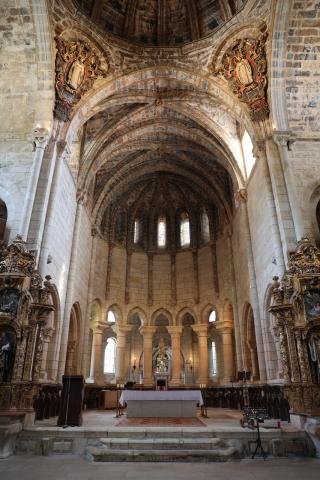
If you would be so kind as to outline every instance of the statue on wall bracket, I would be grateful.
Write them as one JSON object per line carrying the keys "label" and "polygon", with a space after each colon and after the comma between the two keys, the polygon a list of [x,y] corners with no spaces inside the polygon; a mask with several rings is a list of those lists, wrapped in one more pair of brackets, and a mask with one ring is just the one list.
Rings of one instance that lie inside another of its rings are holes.
{"label": "statue on wall bracket", "polygon": [[267,100],[267,64],[265,48],[267,33],[263,33],[258,39],[245,39],[237,40],[236,44],[227,50],[222,59],[222,66],[214,71],[214,75],[222,75],[228,82],[231,89],[236,96],[249,107],[251,118],[255,121],[260,121],[269,117],[269,108]]}
{"label": "statue on wall bracket", "polygon": [[57,52],[56,61],[56,75],[55,88],[56,92],[55,115],[57,119],[65,122],[71,119],[73,108],[84,94],[91,88],[95,80],[100,76],[104,77],[107,73],[106,70],[101,68],[101,63],[96,52],[86,43],[81,40],[71,40],[65,41],[60,37],[56,37]]}

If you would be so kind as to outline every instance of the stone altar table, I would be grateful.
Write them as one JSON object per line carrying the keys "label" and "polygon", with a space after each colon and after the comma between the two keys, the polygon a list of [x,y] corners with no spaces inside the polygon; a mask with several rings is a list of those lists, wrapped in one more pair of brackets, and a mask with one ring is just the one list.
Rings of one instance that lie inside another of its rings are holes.
{"label": "stone altar table", "polygon": [[183,391],[179,390],[161,391],[146,391],[124,390],[122,393],[119,401],[121,405],[127,404],[127,417],[131,418],[152,417],[163,418],[182,417],[180,418],[196,417],[196,413],[197,405],[203,405],[203,400],[200,390],[191,390]]}

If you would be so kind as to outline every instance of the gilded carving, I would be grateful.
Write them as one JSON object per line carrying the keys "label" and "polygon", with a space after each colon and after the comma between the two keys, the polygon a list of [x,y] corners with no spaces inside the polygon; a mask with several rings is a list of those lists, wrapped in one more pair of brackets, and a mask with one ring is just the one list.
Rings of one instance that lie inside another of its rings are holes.
{"label": "gilded carving", "polygon": [[56,94],[55,114],[58,119],[64,121],[69,121],[71,117],[73,108],[80,99],[92,86],[95,80],[100,76],[105,76],[106,71],[101,68],[100,60],[98,56],[88,44],[83,41],[77,40],[72,40],[66,41],[57,36],[56,41],[57,48],[56,65],[56,80],[55,84]]}
{"label": "gilded carving", "polygon": [[35,257],[33,252],[27,251],[25,243],[20,235],[17,235],[13,243],[6,247],[4,246],[0,247],[0,273],[18,273],[29,276],[33,273],[34,268],[35,264]]}
{"label": "gilded carving", "polygon": [[289,256],[288,268],[280,282],[276,276],[273,280],[273,304],[268,310],[275,316],[276,329],[279,335],[281,360],[284,373],[284,379],[287,386],[287,396],[292,410],[296,412],[309,412],[320,407],[320,281],[319,277],[320,269],[320,253],[317,248],[306,236],[298,242],[296,250]]}
{"label": "gilded carving", "polygon": [[267,63],[265,45],[267,38],[267,33],[263,33],[258,39],[249,39],[249,38],[238,40],[236,44],[227,50],[222,59],[222,66],[214,71],[216,75],[220,74],[227,80],[231,89],[236,96],[249,107],[252,120],[259,121],[269,117],[269,108],[267,100]]}

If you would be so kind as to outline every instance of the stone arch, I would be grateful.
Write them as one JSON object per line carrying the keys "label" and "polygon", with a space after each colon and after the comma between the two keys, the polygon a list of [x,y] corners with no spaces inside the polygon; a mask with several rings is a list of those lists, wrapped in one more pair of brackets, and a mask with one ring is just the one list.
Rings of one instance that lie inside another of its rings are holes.
{"label": "stone arch", "polygon": [[3,213],[6,212],[6,221],[4,222],[1,221],[1,211],[0,214],[0,240],[9,241],[10,231],[12,230],[15,213],[15,203],[13,199],[12,193],[11,193],[0,184],[0,211],[1,209],[1,204],[4,205]]}
{"label": "stone arch", "polygon": [[169,324],[169,326],[172,326],[173,324],[173,319],[171,313],[167,310],[163,308],[158,308],[151,316],[151,320],[150,324],[152,325],[156,325],[156,319],[161,315],[165,316],[168,320]]}
{"label": "stone arch", "polygon": [[243,308],[243,338],[244,360],[244,367],[246,371],[251,371],[251,380],[259,380],[260,376],[259,370],[259,366],[257,348],[256,334],[255,330],[254,315],[252,307],[250,303],[246,302]]}
{"label": "stone arch", "polygon": [[209,303],[202,309],[201,316],[201,323],[209,323],[209,317],[212,311],[216,311],[217,321],[219,317],[218,314],[218,310],[214,304],[213,303]]}
{"label": "stone arch", "polygon": [[3,241],[5,237],[7,220],[8,216],[8,212],[7,207],[4,201],[0,198],[0,241]]}
{"label": "stone arch", "polygon": [[177,313],[176,318],[176,325],[182,325],[183,323],[183,319],[186,314],[188,314],[192,316],[194,320],[194,324],[199,323],[199,320],[192,308],[188,307],[184,307]]}
{"label": "stone arch", "polygon": [[139,318],[141,323],[141,326],[146,325],[147,325],[147,316],[145,312],[139,307],[134,307],[128,312],[127,317],[127,324],[131,324],[129,322],[130,318],[134,315],[138,315]]}
{"label": "stone arch", "polygon": [[310,197],[309,204],[310,202],[309,212],[310,210],[310,216],[314,237],[318,245],[320,245],[320,185],[318,185],[313,191]]}
{"label": "stone arch", "polygon": [[114,313],[117,325],[118,324],[123,324],[123,316],[121,308],[118,306],[119,305],[115,303],[110,305],[106,308],[105,314],[105,318],[106,320],[107,312],[110,310]]}
{"label": "stone arch", "polygon": [[90,323],[92,326],[100,322],[101,321],[103,321],[102,316],[102,304],[100,300],[100,299],[97,298],[93,300],[90,305]]}
{"label": "stone arch", "polygon": [[228,323],[230,326],[234,327],[234,317],[233,306],[232,301],[231,303],[229,299],[225,299],[223,307],[223,321]]}
{"label": "stone arch", "polygon": [[80,347],[79,349],[81,334],[82,319],[81,308],[78,302],[73,304],[70,313],[70,317],[68,337],[67,345],[67,349],[65,369],[65,374],[74,374],[78,373],[78,369],[80,364]]}

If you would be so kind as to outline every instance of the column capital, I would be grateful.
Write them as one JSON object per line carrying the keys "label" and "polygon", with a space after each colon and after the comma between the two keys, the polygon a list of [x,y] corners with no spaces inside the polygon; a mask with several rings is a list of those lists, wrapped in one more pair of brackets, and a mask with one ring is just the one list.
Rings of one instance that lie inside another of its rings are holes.
{"label": "column capital", "polygon": [[246,203],[248,198],[248,193],[246,188],[241,188],[236,192],[235,197],[236,201],[240,204]]}
{"label": "column capital", "polygon": [[273,134],[273,139],[278,146],[287,148],[287,150],[291,150],[291,146],[296,140],[296,135],[291,131],[274,131]]}
{"label": "column capital", "polygon": [[154,326],[141,326],[139,330],[143,337],[150,336],[154,335],[154,334],[156,331],[156,327]]}
{"label": "column capital", "polygon": [[208,335],[208,325],[206,324],[197,324],[195,325],[191,325],[193,331],[200,337],[204,337]]}
{"label": "column capital", "polygon": [[172,336],[179,336],[181,335],[183,330],[183,326],[168,326],[167,329],[168,333]]}
{"label": "column capital", "polygon": [[233,331],[233,325],[229,323],[231,322],[229,321],[218,321],[214,323],[216,328],[221,334],[231,334]]}
{"label": "column capital", "polygon": [[253,152],[253,156],[257,158],[258,160],[261,156],[262,155],[266,155],[266,141],[264,140],[259,140],[254,142]]}
{"label": "column capital", "polygon": [[125,335],[131,331],[132,329],[132,325],[116,325],[116,334],[119,335]]}
{"label": "column capital", "polygon": [[32,138],[34,145],[35,149],[45,149],[48,143],[49,139],[49,133],[48,129],[39,127],[38,127],[33,130],[32,134]]}

